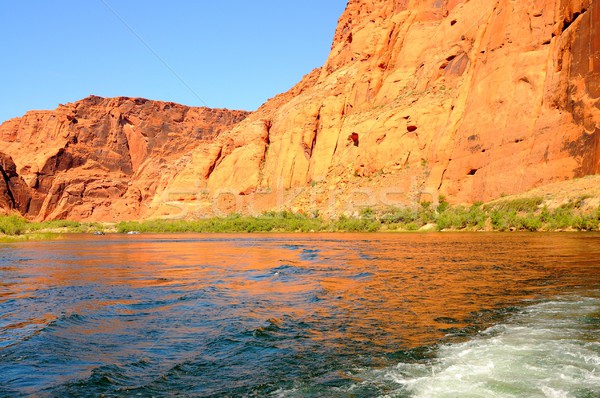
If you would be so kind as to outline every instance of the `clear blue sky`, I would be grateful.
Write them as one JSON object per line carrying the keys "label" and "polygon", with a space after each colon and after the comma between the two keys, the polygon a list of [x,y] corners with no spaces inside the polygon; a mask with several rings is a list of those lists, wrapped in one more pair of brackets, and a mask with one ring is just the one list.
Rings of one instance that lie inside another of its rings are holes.
{"label": "clear blue sky", "polygon": [[290,88],[315,67],[321,66],[327,58],[338,19],[345,8],[346,0],[219,0],[23,0],[0,0],[0,47],[3,55],[0,64],[0,122],[21,115],[32,109],[54,109],[61,103],[73,102],[92,94],[105,97],[126,96],[172,101],[189,105],[254,110],[267,99]]}

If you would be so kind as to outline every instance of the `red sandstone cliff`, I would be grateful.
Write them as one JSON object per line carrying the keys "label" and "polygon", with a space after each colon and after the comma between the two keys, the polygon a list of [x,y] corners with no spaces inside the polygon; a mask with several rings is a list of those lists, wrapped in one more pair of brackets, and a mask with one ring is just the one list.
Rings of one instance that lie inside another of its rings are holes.
{"label": "red sandstone cliff", "polygon": [[[538,0],[531,2],[472,0],[351,0],[339,22],[329,58],[322,69],[314,71],[292,90],[272,100],[240,124],[208,146],[198,148],[178,177],[166,188],[170,192],[181,192],[199,175],[207,192],[228,191],[237,209],[267,208],[282,204],[299,209],[315,206],[323,210],[343,210],[349,203],[364,204],[413,202],[443,194],[454,202],[472,202],[523,191],[552,182],[600,172],[600,7],[595,0]],[[280,199],[289,190],[305,186],[305,191],[296,190],[292,199]],[[240,193],[251,197],[233,197]]]}
{"label": "red sandstone cliff", "polygon": [[[34,190],[31,208],[42,217],[108,218],[110,208],[102,212],[88,200],[113,189],[124,210],[133,205],[134,211],[124,211],[116,218],[213,214],[222,211],[260,211],[284,206],[299,210],[344,211],[363,205],[413,203],[443,194],[452,202],[487,200],[554,182],[600,172],[600,0],[534,0],[527,2],[499,0],[350,0],[337,29],[327,64],[309,74],[293,89],[272,99],[240,123],[209,140],[188,144],[184,134],[161,136],[151,158],[154,165],[164,161],[167,178],[156,172],[143,175],[144,163],[150,147],[138,136],[148,134],[138,121],[116,115],[101,122],[88,122],[88,132],[71,145],[86,146],[86,156],[73,156],[47,163],[66,145],[45,144],[20,155],[4,143],[0,150],[13,157],[19,174]],[[94,163],[86,167],[87,155],[104,150],[102,158],[129,159],[101,163],[108,171],[102,174]],[[56,121],[48,118],[17,123],[46,125],[35,130],[54,135]],[[46,166],[70,176],[68,182],[54,178],[51,184],[44,181]],[[153,118],[179,120],[156,105]],[[127,137],[128,151],[108,149]],[[32,147],[39,137],[26,136],[21,140]],[[104,141],[94,141],[92,132],[99,128]],[[3,135],[14,129],[8,121],[0,129]],[[140,179],[120,179],[119,175],[141,175]],[[89,175],[102,175],[89,187]],[[67,198],[52,192],[72,192]],[[136,136],[126,128],[135,125]],[[124,180],[135,188],[122,186]],[[87,189],[92,195],[80,194]]]}
{"label": "red sandstone cliff", "polygon": [[211,141],[223,130],[230,127],[247,116],[247,112],[186,107],[178,104],[128,98],[107,99],[92,96],[75,103],[64,105],[53,111],[31,111],[21,118],[9,120],[0,126],[0,151],[11,156],[0,154],[1,170],[4,177],[4,185],[0,185],[0,207],[15,208],[25,215],[38,219],[50,219],[63,218],[108,221],[143,217],[147,202],[155,193],[157,184],[168,177],[189,151],[205,141]]}

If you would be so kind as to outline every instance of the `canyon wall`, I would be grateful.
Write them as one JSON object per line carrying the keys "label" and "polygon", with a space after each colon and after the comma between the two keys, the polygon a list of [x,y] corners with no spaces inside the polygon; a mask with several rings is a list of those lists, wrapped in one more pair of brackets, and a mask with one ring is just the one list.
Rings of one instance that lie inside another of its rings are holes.
{"label": "canyon wall", "polygon": [[[175,105],[150,105],[146,111],[153,124],[145,124],[119,107],[114,115],[108,110],[103,120],[89,116],[75,128],[72,120],[81,120],[79,113],[105,100],[93,98],[51,113],[34,113],[1,125],[2,151],[16,164],[15,178],[32,188],[29,213],[41,218],[98,218],[189,217],[288,208],[295,211],[319,211],[327,217],[368,206],[414,204],[424,200],[435,201],[441,194],[454,203],[485,201],[552,183],[600,172],[600,0],[533,0],[529,2],[497,0],[350,0],[335,32],[331,53],[324,66],[311,72],[291,90],[272,99],[236,125],[246,114],[224,113],[228,122],[215,128],[219,132],[204,140],[196,138],[198,126],[211,126],[211,119],[185,117],[185,128],[180,129],[182,108]],[[17,135],[27,153],[14,149]],[[117,200],[119,214],[110,211]],[[60,144],[54,144],[56,135],[61,135]],[[74,138],[72,131],[85,131]]]}
{"label": "canyon wall", "polygon": [[248,112],[188,107],[176,104],[142,99],[122,98],[108,99],[92,96],[74,103],[63,105],[53,111],[31,111],[21,118],[12,119],[0,125],[0,170],[4,178],[0,185],[0,207],[7,211],[14,209],[31,218],[39,220],[68,218],[76,220],[111,221],[140,218],[145,214],[147,201],[155,195],[157,184],[174,172],[187,153],[203,142],[212,141],[220,132],[245,118]]}
{"label": "canyon wall", "polygon": [[204,208],[216,199],[215,192],[227,193],[233,209],[262,210],[282,205],[295,210],[314,208],[334,214],[359,205],[416,203],[421,200],[435,200],[441,193],[452,203],[484,201],[554,182],[600,172],[600,8],[595,0],[537,0],[530,2],[475,0],[351,0],[339,21],[328,60],[323,67],[310,73],[292,91],[277,97],[207,147],[197,148],[189,163],[166,188],[173,195],[170,205],[185,199],[176,196],[195,184],[201,192],[207,192]]}

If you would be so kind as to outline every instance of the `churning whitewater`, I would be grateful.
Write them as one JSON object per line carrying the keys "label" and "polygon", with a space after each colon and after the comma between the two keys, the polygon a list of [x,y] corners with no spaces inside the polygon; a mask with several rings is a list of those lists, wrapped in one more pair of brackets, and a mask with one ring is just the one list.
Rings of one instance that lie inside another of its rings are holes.
{"label": "churning whitewater", "polygon": [[511,322],[489,328],[478,336],[462,343],[440,346],[436,359],[423,363],[402,363],[382,373],[378,377],[388,378],[402,387],[399,392],[409,392],[410,396],[427,398],[444,397],[526,397],[564,398],[571,397],[585,398],[600,397],[600,343],[598,339],[600,320],[600,299],[596,297],[568,297],[532,305],[514,317]]}

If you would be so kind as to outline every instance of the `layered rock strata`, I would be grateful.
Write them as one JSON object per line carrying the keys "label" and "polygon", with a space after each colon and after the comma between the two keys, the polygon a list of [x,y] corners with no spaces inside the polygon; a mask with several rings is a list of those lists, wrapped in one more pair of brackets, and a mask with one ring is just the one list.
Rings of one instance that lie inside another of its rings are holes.
{"label": "layered rock strata", "polygon": [[248,112],[201,108],[192,108],[176,104],[135,98],[104,98],[92,96],[74,103],[63,105],[53,111],[32,111],[20,118],[11,119],[0,126],[0,149],[5,155],[0,157],[5,188],[0,202],[5,209],[14,208],[31,218],[40,220],[69,218],[77,220],[110,221],[145,217],[148,202],[156,193],[157,185],[174,173],[190,151],[204,142],[211,142],[225,129],[244,119]]}

